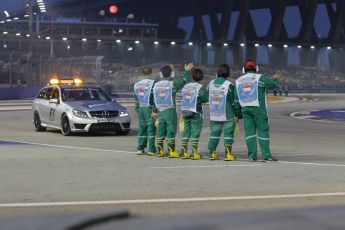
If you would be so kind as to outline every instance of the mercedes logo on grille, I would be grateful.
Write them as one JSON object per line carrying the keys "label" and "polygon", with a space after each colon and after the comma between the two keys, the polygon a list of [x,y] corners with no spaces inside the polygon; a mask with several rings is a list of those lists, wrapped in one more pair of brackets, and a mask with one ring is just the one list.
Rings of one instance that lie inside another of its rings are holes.
{"label": "mercedes logo on grille", "polygon": [[109,117],[110,115],[111,114],[107,111],[103,111],[102,114],[103,117]]}

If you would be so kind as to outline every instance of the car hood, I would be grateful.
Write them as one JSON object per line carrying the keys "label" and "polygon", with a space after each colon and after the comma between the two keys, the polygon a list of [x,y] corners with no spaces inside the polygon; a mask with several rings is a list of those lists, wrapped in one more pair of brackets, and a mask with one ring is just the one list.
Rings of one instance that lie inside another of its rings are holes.
{"label": "car hood", "polygon": [[84,111],[90,111],[109,110],[116,110],[118,111],[125,110],[125,108],[117,102],[111,101],[91,100],[93,101],[69,101],[64,103],[66,104],[74,109],[76,109]]}

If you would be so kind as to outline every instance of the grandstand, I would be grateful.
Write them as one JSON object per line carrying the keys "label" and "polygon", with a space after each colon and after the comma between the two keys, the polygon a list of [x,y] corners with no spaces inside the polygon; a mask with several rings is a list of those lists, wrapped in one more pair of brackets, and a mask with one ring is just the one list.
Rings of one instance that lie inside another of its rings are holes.
{"label": "grandstand", "polygon": [[[214,75],[214,67],[220,63],[229,63],[232,67],[232,77],[236,78],[240,73],[241,65],[246,58],[253,58],[260,64],[263,73],[271,74],[277,70],[282,70],[284,77],[284,84],[288,84],[291,90],[300,92],[304,91],[321,92],[319,91],[345,92],[345,67],[342,63],[344,55],[344,34],[345,2],[340,0],[312,0],[308,1],[288,0],[275,1],[233,0],[221,0],[216,5],[206,0],[176,0],[168,4],[164,1],[154,0],[107,0],[103,1],[79,0],[44,0],[44,8],[35,0],[30,0],[32,4],[14,7],[5,14],[0,14],[0,83],[2,87],[32,86],[44,84],[54,74],[69,77],[77,75],[86,79],[92,79],[101,84],[112,82],[114,89],[130,89],[133,81],[124,81],[129,75],[135,79],[139,73],[138,68],[147,65],[153,65],[157,71],[162,63],[174,63],[178,66],[191,61],[202,67],[211,79]],[[111,5],[116,5],[118,11],[113,14],[108,10]]]}

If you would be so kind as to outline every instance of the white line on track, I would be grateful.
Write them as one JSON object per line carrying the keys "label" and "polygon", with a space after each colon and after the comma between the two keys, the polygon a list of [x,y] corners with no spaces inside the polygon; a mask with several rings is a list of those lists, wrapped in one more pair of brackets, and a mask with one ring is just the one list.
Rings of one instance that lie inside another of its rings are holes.
{"label": "white line on track", "polygon": [[27,144],[35,145],[49,147],[64,148],[71,149],[86,150],[93,151],[110,152],[128,153],[134,153],[136,152],[124,151],[118,150],[100,149],[94,148],[80,147],[68,146],[60,145],[46,144],[31,142],[19,141],[11,140],[7,140],[1,139],[1,141],[14,142],[16,143]]}
{"label": "white line on track", "polygon": [[118,200],[96,201],[82,201],[60,202],[49,202],[27,203],[6,203],[0,204],[0,208],[13,208],[36,207],[43,207],[66,206],[70,206],[93,205],[104,205],[127,204],[136,204],[159,203],[167,203],[190,202],[196,202],[219,201],[247,200],[277,199],[302,198],[324,197],[328,197],[345,196],[345,192],[335,192],[333,193],[320,193],[298,194],[293,194],[271,195],[243,196],[217,197],[207,197],[185,198],[177,198],[155,199],[147,199],[125,200]]}
{"label": "white line on track", "polygon": [[261,166],[261,164],[253,164],[249,165],[249,164],[247,165],[189,165],[171,166],[165,166],[149,167],[152,169],[180,169],[197,168],[216,168],[233,167],[252,167]]}
{"label": "white line on track", "polygon": [[33,108],[30,106],[0,106],[0,111],[3,111],[12,110],[10,111],[15,110],[30,110]]}
{"label": "white line on track", "polygon": [[323,163],[319,163],[303,162],[297,162],[283,161],[279,161],[277,162],[288,164],[296,164],[305,165],[320,166],[328,166],[341,167],[345,167],[345,165],[341,164],[335,164]]}
{"label": "white line on track", "polygon": [[32,106],[32,101],[31,103],[25,102],[22,102],[18,103],[0,103],[0,107],[5,106]]}
{"label": "white line on track", "polygon": [[[273,164],[273,165],[278,163],[291,164],[305,165],[318,166],[326,166],[341,167],[345,167],[345,164],[341,164],[325,163],[306,162],[301,162],[287,161],[278,160],[277,162],[267,162],[261,161],[264,162],[266,164]],[[238,161],[248,161],[248,160],[243,158],[239,158],[235,160]],[[299,155],[286,155],[290,157],[293,156],[301,156]],[[257,161],[260,162],[260,160]]]}

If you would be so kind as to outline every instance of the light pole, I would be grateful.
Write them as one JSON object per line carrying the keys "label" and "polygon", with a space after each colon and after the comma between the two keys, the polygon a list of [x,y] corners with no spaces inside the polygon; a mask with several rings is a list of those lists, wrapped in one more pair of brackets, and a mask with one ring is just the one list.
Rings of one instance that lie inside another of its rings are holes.
{"label": "light pole", "polygon": [[51,31],[50,46],[50,57],[53,58],[54,54],[54,18],[52,15],[51,20]]}
{"label": "light pole", "polygon": [[201,65],[202,59],[202,29],[200,29],[199,35],[198,50],[198,55],[199,53],[198,60],[198,65]]}
{"label": "light pole", "polygon": [[[28,67],[27,70],[28,70],[27,77],[27,86],[28,88],[31,84],[33,79],[31,78],[33,77],[32,70],[32,52],[33,48],[32,37],[33,30],[32,26],[33,16],[33,9],[32,0],[28,0],[28,7],[29,21],[28,19],[29,25],[28,24],[29,32],[29,53],[27,57],[28,57],[27,62]],[[31,82],[31,83],[28,82],[32,81]]]}
{"label": "light pole", "polygon": [[9,72],[10,76],[10,88],[12,88],[12,80],[13,82],[12,77],[13,79],[12,74],[12,63],[14,51],[13,50],[10,54],[10,63],[9,70],[10,74]]}

